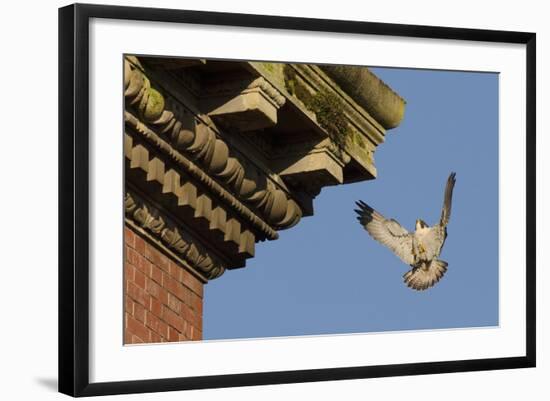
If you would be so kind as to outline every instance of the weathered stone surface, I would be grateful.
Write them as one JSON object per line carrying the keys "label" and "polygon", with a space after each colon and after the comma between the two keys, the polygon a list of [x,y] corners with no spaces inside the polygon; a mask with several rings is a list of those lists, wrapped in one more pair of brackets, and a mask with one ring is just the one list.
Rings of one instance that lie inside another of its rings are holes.
{"label": "weathered stone surface", "polygon": [[277,122],[277,110],[285,103],[285,98],[263,78],[258,78],[246,81],[233,81],[222,83],[217,82],[210,85],[202,98],[201,105],[207,114],[222,125],[236,129],[242,132],[253,131],[274,126]]}
{"label": "weathered stone surface", "polygon": [[310,153],[296,157],[297,156],[276,160],[276,171],[283,177],[290,177],[295,180],[303,182],[313,179],[320,181],[322,186],[341,184],[343,183],[343,167],[327,150],[317,149]]}
{"label": "weathered stone surface", "polygon": [[346,92],[363,107],[378,121],[387,129],[393,128],[399,125],[404,116],[405,106],[405,101],[387,85],[367,68],[355,66],[327,65],[323,65],[319,67],[325,72]]}
{"label": "weathered stone surface", "polygon": [[357,102],[357,98],[353,97],[336,84],[334,80],[318,66],[305,64],[290,64],[250,63],[250,67],[266,77],[279,90],[287,92],[287,102],[289,106],[297,108],[304,117],[311,119],[313,125],[324,131],[321,135],[328,136],[332,142],[351,158],[353,168],[347,167],[344,171],[344,183],[373,178],[377,175],[373,157],[376,146],[383,142],[386,129],[364,108]]}
{"label": "weathered stone surface", "polygon": [[165,245],[194,266],[198,268],[198,272],[207,279],[212,279],[217,277],[223,273],[224,269],[223,264],[217,257],[212,255],[208,249],[187,234],[182,234],[175,224],[171,222],[167,224],[159,211],[154,209],[134,194],[128,192],[125,197],[125,212],[127,219],[152,234],[157,238]]}
{"label": "weathered stone surface", "polygon": [[208,115],[224,125],[231,127],[243,132],[261,129],[273,126],[277,123],[277,115],[276,108],[265,99],[260,92],[252,93],[240,94],[234,97],[221,99],[217,98],[216,100],[223,104],[219,106],[214,106]]}
{"label": "weathered stone surface", "polygon": [[[127,169],[127,219],[144,230],[208,279],[217,277],[227,269],[243,267],[247,258],[255,257],[255,242],[278,237],[277,230],[293,227],[304,216],[313,215],[313,200],[323,187],[374,178],[376,174],[373,156],[376,146],[383,142],[386,129],[400,121],[404,102],[371,74],[352,70],[345,72],[306,65],[165,59],[129,57],[124,62],[125,124],[124,151]],[[350,83],[354,80],[365,89],[355,90]],[[369,105],[369,100],[382,102],[382,106]]]}

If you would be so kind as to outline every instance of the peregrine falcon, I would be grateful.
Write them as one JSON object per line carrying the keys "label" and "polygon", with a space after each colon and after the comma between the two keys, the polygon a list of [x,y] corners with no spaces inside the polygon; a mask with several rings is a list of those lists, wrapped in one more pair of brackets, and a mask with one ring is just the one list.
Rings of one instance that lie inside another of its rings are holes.
{"label": "peregrine falcon", "polygon": [[358,207],[355,211],[358,215],[357,219],[373,238],[390,249],[405,263],[413,268],[402,276],[408,287],[417,290],[424,290],[433,286],[441,279],[447,270],[448,263],[438,259],[442,248],[447,237],[447,225],[450,218],[453,189],[455,184],[455,175],[453,171],[448,178],[445,190],[443,206],[440,220],[437,224],[430,227],[422,219],[416,219],[415,232],[409,232],[394,219],[387,219],[361,200],[356,203]]}

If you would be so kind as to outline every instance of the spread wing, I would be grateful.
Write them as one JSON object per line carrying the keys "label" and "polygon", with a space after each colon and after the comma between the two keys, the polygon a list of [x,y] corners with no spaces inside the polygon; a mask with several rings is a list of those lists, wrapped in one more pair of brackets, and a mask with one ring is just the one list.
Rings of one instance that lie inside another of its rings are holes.
{"label": "spread wing", "polygon": [[440,226],[444,227],[448,224],[451,214],[452,198],[454,186],[456,181],[455,177],[456,173],[452,172],[449,176],[447,182],[445,190],[444,199],[440,222]]}
{"label": "spread wing", "polygon": [[357,219],[360,223],[375,240],[386,246],[391,250],[405,263],[410,265],[415,264],[413,252],[413,235],[404,228],[394,219],[387,219],[379,213],[362,201],[359,201],[355,203],[359,208],[354,210],[358,215]]}
{"label": "spread wing", "polygon": [[430,262],[426,263],[414,268],[403,275],[404,281],[410,288],[421,291],[431,287],[437,283],[443,276],[447,270],[447,262],[435,259]]}

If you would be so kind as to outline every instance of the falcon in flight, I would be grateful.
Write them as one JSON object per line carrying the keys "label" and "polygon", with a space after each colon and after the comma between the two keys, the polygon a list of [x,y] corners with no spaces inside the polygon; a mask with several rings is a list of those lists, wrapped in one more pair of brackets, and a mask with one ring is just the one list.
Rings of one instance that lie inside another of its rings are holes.
{"label": "falcon in flight", "polygon": [[415,232],[409,232],[394,219],[387,219],[361,200],[356,203],[358,207],[355,211],[358,215],[359,222],[373,238],[390,249],[405,263],[413,268],[402,276],[408,287],[417,290],[424,290],[433,286],[441,279],[447,270],[448,263],[438,258],[447,236],[447,225],[450,218],[453,189],[455,184],[455,175],[454,171],[448,178],[445,190],[443,207],[440,220],[436,225],[430,227],[422,219],[416,219]]}

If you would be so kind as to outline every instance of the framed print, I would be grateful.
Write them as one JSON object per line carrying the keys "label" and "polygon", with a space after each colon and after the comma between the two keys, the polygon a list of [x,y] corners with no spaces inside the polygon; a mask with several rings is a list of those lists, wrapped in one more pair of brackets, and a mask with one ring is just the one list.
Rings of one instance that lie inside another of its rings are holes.
{"label": "framed print", "polygon": [[535,359],[535,33],[529,33],[175,10],[77,4],[59,9],[59,259],[59,390],[65,394],[83,396],[534,367]]}

